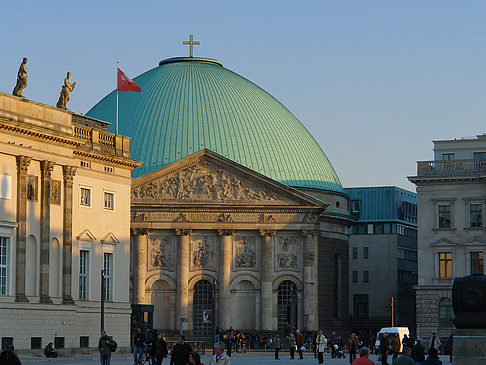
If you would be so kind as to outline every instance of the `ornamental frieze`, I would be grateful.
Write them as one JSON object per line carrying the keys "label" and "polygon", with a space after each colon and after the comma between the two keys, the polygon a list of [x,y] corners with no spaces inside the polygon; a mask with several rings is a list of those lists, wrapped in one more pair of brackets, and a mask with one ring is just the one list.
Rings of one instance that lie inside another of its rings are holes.
{"label": "ornamental frieze", "polygon": [[277,236],[276,240],[275,261],[275,268],[277,271],[288,270],[299,270],[299,257],[300,237],[296,236]]}
{"label": "ornamental frieze", "polygon": [[132,188],[132,199],[165,199],[188,200],[224,200],[276,201],[277,197],[265,188],[253,186],[249,181],[243,182],[236,176],[210,164],[203,166],[195,165],[179,171],[175,172],[160,179],[138,186]]}
{"label": "ornamental frieze", "polygon": [[174,223],[195,222],[209,222],[232,223],[258,223],[262,224],[281,223],[301,223],[303,214],[295,213],[266,214],[256,213],[199,213],[153,212],[133,212],[130,219],[134,222],[152,221],[150,222],[170,222]]}
{"label": "ornamental frieze", "polygon": [[167,234],[163,235],[156,234],[149,237],[149,257],[148,255],[149,263],[148,261],[149,270],[167,270],[172,271],[175,267],[176,246],[175,241],[175,236]]}

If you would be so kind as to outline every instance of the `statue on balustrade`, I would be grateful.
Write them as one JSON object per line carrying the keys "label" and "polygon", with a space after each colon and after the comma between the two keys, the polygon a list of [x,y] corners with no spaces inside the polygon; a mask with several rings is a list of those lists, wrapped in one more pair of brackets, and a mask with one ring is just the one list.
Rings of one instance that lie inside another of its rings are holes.
{"label": "statue on balustrade", "polygon": [[26,65],[27,61],[27,58],[23,58],[23,60],[21,64],[18,72],[17,81],[16,85],[12,93],[15,96],[23,97],[22,93],[23,89],[27,87],[28,86],[27,79],[27,69]]}
{"label": "statue on balustrade", "polygon": [[67,104],[70,100],[70,93],[74,90],[76,83],[76,82],[71,83],[70,78],[71,74],[68,72],[61,90],[60,94],[59,99],[56,106],[63,109],[67,109]]}

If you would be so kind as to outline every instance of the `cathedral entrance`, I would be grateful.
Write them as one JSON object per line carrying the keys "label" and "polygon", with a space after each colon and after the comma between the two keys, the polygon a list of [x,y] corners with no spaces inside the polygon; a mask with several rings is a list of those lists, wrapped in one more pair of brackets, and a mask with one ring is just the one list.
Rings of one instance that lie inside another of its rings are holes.
{"label": "cathedral entrance", "polygon": [[278,290],[277,323],[278,327],[277,329],[279,333],[284,334],[290,330],[293,334],[297,328],[297,289],[296,284],[289,280],[286,280],[279,284]]}
{"label": "cathedral entrance", "polygon": [[212,337],[213,304],[213,286],[208,280],[200,280],[194,285],[193,304],[193,332],[195,337]]}

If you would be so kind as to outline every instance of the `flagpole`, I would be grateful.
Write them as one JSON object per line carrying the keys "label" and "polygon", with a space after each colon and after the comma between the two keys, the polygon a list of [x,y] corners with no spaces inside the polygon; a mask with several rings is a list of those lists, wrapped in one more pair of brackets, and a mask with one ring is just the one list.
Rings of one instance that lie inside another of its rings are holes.
{"label": "flagpole", "polygon": [[117,61],[117,80],[116,97],[116,134],[118,134],[118,74],[119,64]]}

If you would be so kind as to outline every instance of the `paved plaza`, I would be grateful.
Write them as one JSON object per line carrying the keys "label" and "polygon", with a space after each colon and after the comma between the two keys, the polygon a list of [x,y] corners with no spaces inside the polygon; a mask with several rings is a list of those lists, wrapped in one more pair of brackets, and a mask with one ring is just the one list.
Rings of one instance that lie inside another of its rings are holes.
{"label": "paved plaza", "polygon": [[[298,364],[303,365],[318,364],[317,359],[314,359],[313,354],[305,354],[303,360],[296,359],[292,360],[289,359],[288,353],[282,353],[281,360],[276,361],[272,353],[251,353],[241,354],[237,353],[232,356],[231,361],[233,365],[251,364],[251,365],[276,363],[280,365],[287,364]],[[76,355],[71,357],[67,357],[54,359],[21,357],[22,364],[50,364],[55,365],[68,364],[72,365],[95,364],[99,364],[99,356],[93,354],[89,355]],[[111,365],[133,365],[133,356],[130,354],[116,354],[112,356]],[[325,356],[324,364],[342,365],[349,364],[349,359],[331,359],[330,355]],[[450,365],[449,356],[442,356],[441,359],[444,365]],[[206,354],[201,360],[203,364],[208,365],[210,356]],[[163,361],[163,365],[169,365],[169,359]],[[382,364],[376,361],[376,355],[373,359],[376,365]],[[388,363],[391,364],[391,356]]]}

